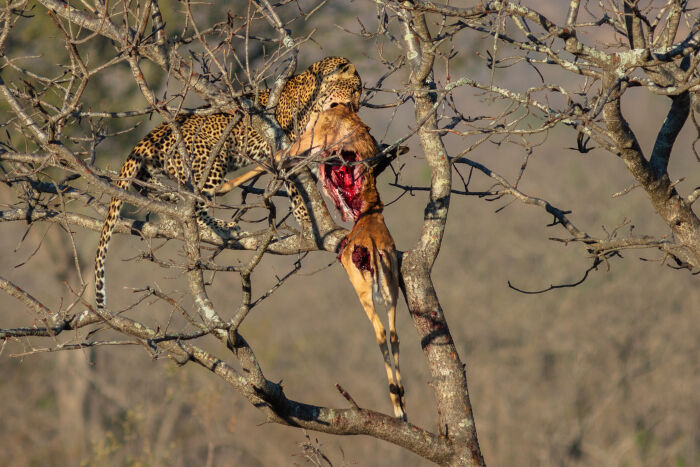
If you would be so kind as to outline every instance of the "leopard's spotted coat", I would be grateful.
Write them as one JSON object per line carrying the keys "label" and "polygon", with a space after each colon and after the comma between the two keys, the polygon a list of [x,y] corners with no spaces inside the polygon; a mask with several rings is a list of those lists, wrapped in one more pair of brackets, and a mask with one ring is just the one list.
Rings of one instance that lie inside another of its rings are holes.
{"label": "leopard's spotted coat", "polygon": [[[226,173],[249,164],[250,160],[263,161],[271,157],[271,149],[260,134],[248,125],[244,117],[234,125],[215,161],[210,165],[209,160],[212,150],[236,115],[219,113],[205,116],[200,115],[180,116],[177,120],[189,158],[186,165],[175,148],[176,136],[169,124],[164,123],[155,128],[134,147],[122,167],[115,185],[122,189],[127,189],[135,179],[160,184],[154,176],[163,174],[183,185],[189,182],[202,187],[201,193],[208,198],[213,197],[217,188],[223,181]],[[327,109],[334,103],[347,104],[357,110],[362,89],[361,80],[350,60],[340,57],[327,57],[311,65],[306,71],[291,78],[284,88],[274,114],[281,127],[291,139],[295,139],[297,129],[302,132],[312,113]],[[110,202],[108,213],[101,232],[95,260],[95,298],[97,306],[102,310],[105,306],[105,263],[108,245],[119,216],[122,200],[115,197]],[[210,216],[203,202],[196,205],[198,223],[211,229],[224,238],[232,238],[236,223],[221,221]],[[294,214],[300,220],[308,216],[301,199],[289,183]],[[261,105],[265,106],[269,98],[269,91],[263,91],[258,97]],[[205,181],[201,181],[209,165],[211,166]]]}

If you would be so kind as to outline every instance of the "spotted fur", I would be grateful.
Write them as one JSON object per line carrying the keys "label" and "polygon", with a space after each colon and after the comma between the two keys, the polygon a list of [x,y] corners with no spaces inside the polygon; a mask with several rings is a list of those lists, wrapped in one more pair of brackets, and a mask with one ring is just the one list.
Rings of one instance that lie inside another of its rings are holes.
{"label": "spotted fur", "polygon": [[[176,135],[168,123],[163,123],[153,130],[134,147],[121,168],[116,186],[126,191],[135,179],[159,185],[156,176],[162,174],[176,181],[182,186],[199,185],[207,170],[212,150],[236,115],[218,113],[209,116],[195,115],[178,117],[177,121],[190,159],[184,161],[175,147]],[[311,65],[306,71],[291,78],[283,90],[274,114],[281,127],[292,140],[304,129],[312,113],[324,110],[336,103],[349,105],[357,111],[362,87],[360,78],[351,62],[343,57],[327,57]],[[242,119],[233,127],[202,185],[202,194],[208,198],[213,197],[217,188],[222,182],[226,173],[249,164],[250,160],[263,161],[272,157],[272,152],[262,136]],[[119,217],[122,201],[116,197],[111,200],[98,244],[95,262],[95,297],[98,308],[103,309],[105,305],[105,260],[110,239]],[[223,221],[210,216],[203,202],[196,205],[197,220],[200,226],[206,226],[225,239],[235,238],[236,223]],[[294,215],[301,221],[309,218],[296,190],[290,189]],[[269,91],[262,91],[257,98],[264,107],[269,100]]]}

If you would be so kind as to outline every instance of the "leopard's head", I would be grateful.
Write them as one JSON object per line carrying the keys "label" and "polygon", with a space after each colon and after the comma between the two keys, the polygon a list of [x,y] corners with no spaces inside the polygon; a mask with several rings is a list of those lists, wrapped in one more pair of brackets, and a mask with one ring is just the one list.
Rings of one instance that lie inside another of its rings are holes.
{"label": "leopard's head", "polygon": [[306,70],[290,79],[282,92],[276,111],[276,117],[282,129],[293,139],[304,131],[312,116],[337,105],[345,105],[353,111],[359,110],[359,102],[362,91],[362,82],[354,66],[348,59],[341,57],[327,57],[314,63]]}
{"label": "leopard's head", "polygon": [[313,111],[321,111],[326,110],[336,105],[341,104],[345,105],[356,112],[359,110],[359,102],[362,91],[362,84],[361,79],[354,66],[349,60],[343,57],[327,57],[311,65],[310,70],[316,78],[319,88]]}

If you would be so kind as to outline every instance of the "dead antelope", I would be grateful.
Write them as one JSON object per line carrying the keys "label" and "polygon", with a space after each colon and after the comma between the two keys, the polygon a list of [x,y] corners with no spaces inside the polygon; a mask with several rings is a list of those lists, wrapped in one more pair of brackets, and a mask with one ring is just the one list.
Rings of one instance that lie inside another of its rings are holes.
{"label": "dead antelope", "polygon": [[[377,340],[383,356],[389,384],[390,395],[396,416],[405,419],[405,401],[399,366],[399,341],[395,326],[396,318],[396,307],[399,285],[397,253],[394,242],[385,224],[382,212],[383,206],[375,187],[374,175],[369,169],[364,177],[358,200],[354,205],[359,212],[353,229],[344,240],[340,248],[339,259],[345,269],[367,315],[373,326]],[[382,302],[388,311],[390,346],[394,364],[394,373],[391,367],[386,332],[375,309]]]}
{"label": "dead antelope", "polygon": [[[312,117],[304,132],[287,151],[276,155],[276,164],[284,157],[284,165],[293,165],[296,157],[316,157],[320,160],[319,175],[325,191],[339,210],[344,221],[351,219],[356,222],[351,232],[342,242],[338,258],[345,269],[367,315],[372,324],[384,360],[395,417],[406,419],[404,393],[399,370],[399,341],[395,326],[398,289],[398,260],[394,242],[385,224],[382,212],[383,206],[375,186],[375,177],[386,165],[386,159],[379,163],[379,168],[371,159],[381,151],[366,126],[355,113],[343,105],[338,105]],[[266,171],[264,167],[261,166],[223,184],[218,192],[226,192]],[[388,308],[389,342],[393,359],[393,370],[385,329],[376,310],[376,306],[382,303]],[[390,157],[405,153],[408,148],[398,147]]]}

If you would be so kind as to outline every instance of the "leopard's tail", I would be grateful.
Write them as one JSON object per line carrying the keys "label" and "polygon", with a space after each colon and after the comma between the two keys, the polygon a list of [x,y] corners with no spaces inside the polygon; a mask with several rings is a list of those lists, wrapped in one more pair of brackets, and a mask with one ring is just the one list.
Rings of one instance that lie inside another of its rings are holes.
{"label": "leopard's tail", "polygon": [[[118,220],[121,207],[123,203],[121,199],[113,197],[110,202],[108,212],[102,228],[95,259],[95,299],[98,310],[104,310],[106,303],[105,278],[105,264],[107,251],[112,234]],[[120,171],[119,178],[115,184],[119,188],[126,190],[131,185],[132,181],[142,168],[143,158],[137,153],[134,150],[127,158]]]}

